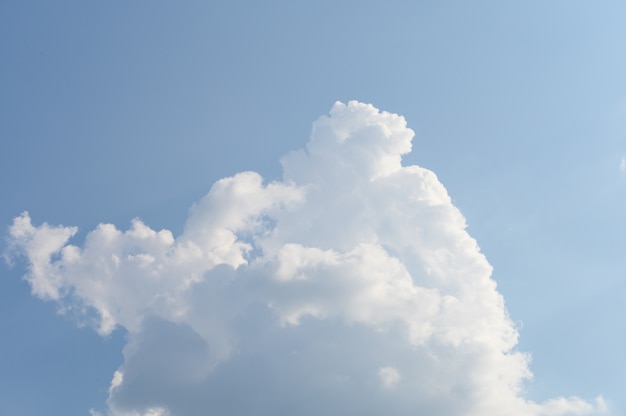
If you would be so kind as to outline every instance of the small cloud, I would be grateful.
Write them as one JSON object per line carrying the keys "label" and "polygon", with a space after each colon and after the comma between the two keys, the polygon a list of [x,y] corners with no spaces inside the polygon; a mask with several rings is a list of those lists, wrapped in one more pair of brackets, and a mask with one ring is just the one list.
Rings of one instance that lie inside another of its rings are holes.
{"label": "small cloud", "polygon": [[168,416],[169,412],[165,409],[161,407],[155,407],[147,409],[143,416]]}
{"label": "small cloud", "polygon": [[622,172],[626,172],[626,157],[622,157],[620,163],[620,171]]}
{"label": "small cloud", "polygon": [[115,371],[108,391],[110,396],[114,390],[120,386],[123,382],[123,374],[121,371],[117,370],[118,371]]}
{"label": "small cloud", "polygon": [[379,369],[378,375],[384,388],[388,389],[392,389],[396,387],[401,378],[399,373],[396,368],[392,367],[383,367]]}

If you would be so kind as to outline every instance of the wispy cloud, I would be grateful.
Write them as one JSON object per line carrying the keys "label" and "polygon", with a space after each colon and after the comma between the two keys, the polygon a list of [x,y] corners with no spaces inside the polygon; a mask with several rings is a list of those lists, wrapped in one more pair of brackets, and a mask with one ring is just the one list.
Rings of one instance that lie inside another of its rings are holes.
{"label": "wispy cloud", "polygon": [[401,157],[411,151],[412,132],[403,118],[358,102],[338,103],[315,124],[307,147],[282,158],[284,177],[268,184],[255,172],[245,172],[218,181],[192,209],[183,233],[176,237],[168,230],[155,231],[136,219],[126,231],[105,223],[89,233],[81,246],[69,244],[76,228],[33,224],[27,212],[16,218],[10,230],[12,255],[25,255],[31,265],[26,276],[36,296],[66,305],[80,305],[102,335],[120,326],[129,332],[123,363],[113,377],[108,402],[110,415],[299,414],[359,414],[500,415],[521,416],[593,414],[604,410],[602,400],[593,404],[573,396],[536,403],[524,397],[522,384],[530,378],[529,356],[516,350],[518,334],[491,277],[491,267],[466,229],[466,222],[433,172],[417,166],[402,166]]}

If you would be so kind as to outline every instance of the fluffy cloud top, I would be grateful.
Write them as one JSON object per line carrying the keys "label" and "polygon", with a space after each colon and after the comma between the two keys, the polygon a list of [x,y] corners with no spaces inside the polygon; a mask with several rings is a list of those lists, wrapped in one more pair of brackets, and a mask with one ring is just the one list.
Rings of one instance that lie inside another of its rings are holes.
{"label": "fluffy cloud top", "polygon": [[10,229],[11,253],[24,255],[30,264],[26,277],[35,296],[83,311],[102,335],[122,326],[129,333],[123,363],[111,380],[107,413],[111,415],[229,415],[323,414],[400,415],[417,414],[477,416],[491,415],[530,416],[599,414],[606,408],[599,397],[594,404],[573,396],[536,403],[524,397],[523,383],[531,377],[528,355],[515,350],[518,334],[491,277],[491,267],[466,229],[466,222],[433,172],[417,166],[402,166],[402,156],[410,152],[413,133],[401,116],[379,111],[374,106],[354,102],[334,104],[329,115],[317,120],[306,148],[283,157],[284,179],[266,184],[256,172],[243,172],[215,183],[208,194],[192,207],[183,233],[175,238],[169,230],[155,231],[137,219],[126,232],[104,223],[89,233],[80,247],[69,243],[77,228],[33,224],[27,212],[16,218]]}

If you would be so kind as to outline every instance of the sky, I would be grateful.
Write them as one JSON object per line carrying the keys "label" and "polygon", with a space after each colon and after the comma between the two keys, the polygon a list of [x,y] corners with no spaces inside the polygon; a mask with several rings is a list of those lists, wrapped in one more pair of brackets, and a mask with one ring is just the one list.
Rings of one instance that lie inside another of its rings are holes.
{"label": "sky", "polygon": [[620,415],[625,411],[626,361],[624,255],[626,180],[626,5],[623,1],[331,2],[74,2],[0,2],[0,218],[4,264],[0,265],[0,415],[119,415],[297,414]]}

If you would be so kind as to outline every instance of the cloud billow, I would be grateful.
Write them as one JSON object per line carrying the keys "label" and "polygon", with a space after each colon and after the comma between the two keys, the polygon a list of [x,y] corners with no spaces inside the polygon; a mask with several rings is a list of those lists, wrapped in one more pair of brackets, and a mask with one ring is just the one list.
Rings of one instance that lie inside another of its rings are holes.
{"label": "cloud billow", "polygon": [[353,101],[334,104],[329,115],[316,120],[307,147],[282,158],[283,180],[267,183],[255,172],[243,172],[215,183],[208,194],[192,207],[182,235],[175,237],[169,230],[155,231],[137,219],[126,232],[106,223],[88,233],[81,247],[69,243],[77,228],[33,225],[27,212],[16,218],[10,229],[10,256],[25,255],[29,263],[27,279],[35,296],[58,302],[61,308],[77,305],[97,315],[96,331],[105,335],[122,326],[129,333],[123,361],[110,386],[107,415],[310,415],[331,414],[392,415],[531,416],[599,414],[606,409],[601,397],[591,403],[574,396],[537,403],[525,398],[523,384],[531,378],[528,355],[516,350],[518,333],[491,276],[491,267],[466,228],[465,220],[433,172],[417,166],[402,166],[402,156],[410,152],[413,134],[402,117]]}

